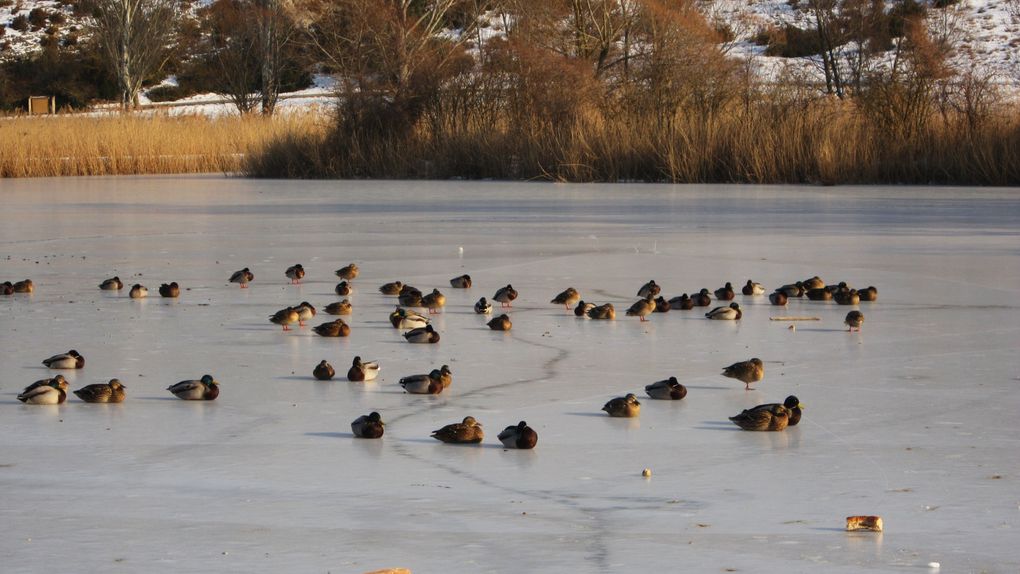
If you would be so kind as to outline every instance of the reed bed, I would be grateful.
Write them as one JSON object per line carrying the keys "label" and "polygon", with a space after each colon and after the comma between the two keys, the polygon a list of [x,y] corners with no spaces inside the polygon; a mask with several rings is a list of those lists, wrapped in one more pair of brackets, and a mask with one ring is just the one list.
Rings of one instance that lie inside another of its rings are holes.
{"label": "reed bed", "polygon": [[325,132],[327,119],[320,115],[309,113],[281,115],[272,118],[227,116],[214,118],[196,115],[183,116],[118,114],[106,116],[65,115],[41,117],[16,117],[0,118],[0,177],[27,177],[225,172],[238,172],[248,155],[261,153],[265,147],[294,133]]}

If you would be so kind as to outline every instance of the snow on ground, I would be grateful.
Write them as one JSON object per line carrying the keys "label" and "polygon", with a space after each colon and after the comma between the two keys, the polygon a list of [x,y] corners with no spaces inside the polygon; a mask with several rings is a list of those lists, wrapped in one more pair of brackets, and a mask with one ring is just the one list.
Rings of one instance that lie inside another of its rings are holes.
{"label": "snow on ground", "polygon": [[[420,572],[596,572],[685,571],[918,572],[934,560],[947,572],[1013,572],[1020,568],[1015,532],[1020,525],[1019,393],[1020,189],[595,185],[458,182],[281,182],[198,176],[13,180],[5,183],[0,222],[0,279],[33,278],[37,293],[0,298],[0,409],[5,435],[0,452],[0,555],[5,571],[364,571],[398,564]],[[657,314],[644,324],[622,315],[640,285],[654,278],[669,296],[753,278],[769,287],[815,275],[879,288],[879,301],[859,306],[866,316],[863,332],[848,334],[841,323],[847,307],[797,300],[783,310],[738,294],[746,313],[740,322],[709,322],[697,311]],[[118,376],[129,388],[121,405],[23,406],[14,399],[21,387],[53,373],[38,362],[72,347],[86,355],[86,369],[68,374],[72,389]],[[306,300],[321,308],[334,300],[335,268],[358,262],[349,339],[322,339],[305,328],[286,334],[266,320],[276,309]],[[407,345],[385,319],[395,303],[375,287],[397,279],[448,294],[447,309],[433,320],[443,339],[436,345]],[[742,408],[796,394],[807,407],[801,424],[780,433],[742,432],[726,420]],[[606,400],[672,375],[690,388],[683,402],[643,401],[639,419],[611,419],[598,410]],[[470,306],[509,282],[519,290],[510,333],[491,333]],[[582,320],[547,301],[570,285],[591,302],[613,302],[621,314],[614,323]],[[470,413],[485,425],[487,439],[480,446],[443,446],[428,433]],[[454,384],[438,397],[405,395],[397,379],[444,365],[453,368]],[[223,383],[218,401],[177,401],[164,387],[209,372]],[[766,360],[766,377],[752,392],[718,374],[723,366],[754,356]],[[535,451],[505,451],[494,441],[499,429],[524,419],[540,433]],[[382,440],[354,440],[348,423],[374,409],[389,423]],[[355,354],[382,362],[379,381],[351,384],[342,377]],[[154,291],[146,301],[98,291],[96,284],[113,274]],[[845,533],[844,518],[856,514],[882,514],[886,533]],[[226,284],[230,273],[248,265],[256,275],[250,290]],[[311,369],[326,358],[341,375],[331,383],[312,380]],[[309,272],[302,286],[288,286],[283,270],[300,261]],[[179,300],[160,300],[154,288],[174,279],[184,290]],[[822,319],[790,330],[775,315],[814,315]],[[475,287],[454,291],[446,281],[469,272]]]}

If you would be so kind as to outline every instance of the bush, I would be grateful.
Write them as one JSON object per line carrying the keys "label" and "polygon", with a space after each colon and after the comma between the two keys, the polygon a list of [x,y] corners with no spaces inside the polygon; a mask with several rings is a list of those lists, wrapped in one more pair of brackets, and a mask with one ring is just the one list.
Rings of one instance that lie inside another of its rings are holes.
{"label": "bush", "polygon": [[760,32],[756,37],[755,42],[760,45],[766,45],[765,55],[789,58],[805,57],[818,54],[822,51],[817,31],[813,29],[802,30],[793,25],[788,24],[779,30],[774,28]]}
{"label": "bush", "polygon": [[24,14],[20,14],[13,19],[10,24],[10,28],[20,32],[24,32],[28,31],[30,27],[29,25],[28,18]]}
{"label": "bush", "polygon": [[179,86],[167,85],[161,85],[150,89],[145,92],[146,97],[153,102],[163,102],[179,100],[189,95],[186,90]]}
{"label": "bush", "polygon": [[67,19],[63,12],[59,11],[55,11],[49,15],[49,19],[50,23],[54,25],[62,25],[66,23]]}
{"label": "bush", "polygon": [[6,8],[14,5],[14,0],[0,0],[0,8]]}
{"label": "bush", "polygon": [[45,26],[48,19],[48,15],[45,9],[37,7],[31,10],[28,16],[28,20],[34,30],[40,29]]}
{"label": "bush", "polygon": [[888,13],[889,21],[889,33],[892,38],[898,38],[905,36],[908,20],[917,20],[921,21],[927,16],[927,10],[924,4],[914,0],[902,0],[890,9]]}

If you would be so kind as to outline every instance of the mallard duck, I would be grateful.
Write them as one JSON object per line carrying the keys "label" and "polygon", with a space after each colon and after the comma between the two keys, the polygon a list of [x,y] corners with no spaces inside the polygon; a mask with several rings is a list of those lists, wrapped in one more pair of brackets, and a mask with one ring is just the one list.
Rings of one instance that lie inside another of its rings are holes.
{"label": "mallard duck", "polygon": [[715,298],[721,301],[727,301],[731,300],[735,298],[735,293],[731,283],[727,281],[724,286],[714,291]]}
{"label": "mallard duck", "polygon": [[359,269],[357,265],[351,262],[350,264],[335,271],[336,276],[346,281],[351,281],[357,277],[359,273]]}
{"label": "mallard duck", "polygon": [[833,297],[832,293],[828,290],[824,288],[813,288],[805,291],[805,295],[809,300],[816,301],[827,301],[832,299]]}
{"label": "mallard duck", "polygon": [[586,302],[581,299],[574,308],[574,312],[575,316],[580,317],[586,317],[591,310],[595,307],[595,304]]}
{"label": "mallard duck", "polygon": [[873,302],[877,300],[877,290],[875,286],[870,286],[866,288],[858,291],[860,301],[869,302]]}
{"label": "mallard duck", "polygon": [[694,306],[699,307],[706,307],[710,305],[712,301],[711,297],[707,288],[702,288],[699,292],[695,294],[691,297]]}
{"label": "mallard duck", "polygon": [[13,293],[34,293],[34,283],[29,279],[25,279],[25,280],[13,283]]}
{"label": "mallard duck", "polygon": [[43,360],[42,364],[51,369],[80,369],[84,367],[85,363],[85,358],[73,349],[65,353],[55,355]]}
{"label": "mallard duck", "polygon": [[835,285],[830,285],[823,287],[825,289],[835,296],[839,292],[846,292],[850,290],[849,285],[845,281],[841,281]]}
{"label": "mallard duck", "polygon": [[852,332],[856,328],[858,332],[860,332],[864,319],[863,313],[855,310],[850,312],[847,314],[844,322],[848,327],[848,331]]}
{"label": "mallard duck", "polygon": [[418,374],[400,378],[399,383],[406,392],[413,394],[440,394],[445,388],[441,381],[432,377],[431,374]]}
{"label": "mallard duck", "polygon": [[356,382],[370,381],[376,379],[380,370],[378,362],[371,361],[367,362],[363,362],[360,356],[355,356],[347,375],[348,380]]}
{"label": "mallard duck", "polygon": [[859,293],[856,289],[851,289],[848,291],[840,291],[833,295],[833,297],[837,304],[853,306],[859,304],[861,300]]}
{"label": "mallard duck", "polygon": [[441,308],[445,306],[446,298],[438,289],[433,289],[432,292],[422,297],[422,306],[428,308],[430,314],[438,313]]}
{"label": "mallard duck", "polygon": [[450,279],[450,283],[452,288],[470,288],[472,285],[472,281],[470,276],[466,274]]}
{"label": "mallard duck", "polygon": [[798,283],[804,290],[816,289],[821,288],[825,288],[826,284],[821,278],[816,275],[810,278]]}
{"label": "mallard duck", "polygon": [[306,301],[305,301],[292,308],[298,312],[298,320],[299,326],[304,326],[306,321],[312,320],[317,312],[315,307]]}
{"label": "mallard duck", "polygon": [[337,295],[344,297],[353,294],[353,287],[346,281],[342,281],[336,285],[334,290]]}
{"label": "mallard duck", "polygon": [[655,382],[645,386],[645,390],[650,398],[662,400],[681,400],[686,396],[687,390],[685,386],[679,383],[675,376],[668,379]]}
{"label": "mallard duck", "polygon": [[714,320],[740,320],[742,317],[742,312],[738,303],[734,302],[726,307],[716,307],[704,315],[709,319]]}
{"label": "mallard duck", "polygon": [[773,404],[766,408],[757,408],[743,411],[739,414],[728,418],[734,423],[744,430],[753,431],[780,431],[785,429],[789,423],[789,412],[787,408],[779,404]]}
{"label": "mallard duck", "polygon": [[29,386],[21,393],[16,398],[24,404],[43,405],[53,405],[65,403],[66,397],[66,391],[69,386],[62,376],[59,375],[56,377],[37,382]]}
{"label": "mallard duck", "polygon": [[560,293],[549,302],[553,304],[564,305],[564,309],[569,309],[571,305],[575,305],[582,299],[578,291],[572,287],[569,287]]}
{"label": "mallard duck", "polygon": [[249,283],[254,279],[253,273],[246,267],[235,272],[230,276],[229,281],[231,283],[236,283],[240,284],[240,288],[247,288]]}
{"label": "mallard duck", "polygon": [[358,438],[375,439],[383,436],[385,423],[383,422],[379,413],[374,411],[367,415],[363,415],[354,420],[351,424],[352,433]]}
{"label": "mallard duck", "polygon": [[749,360],[735,363],[725,368],[721,374],[724,376],[737,379],[745,383],[745,389],[750,389],[750,384],[760,381],[764,375],[764,366],[762,361],[756,357]]}
{"label": "mallard duck", "polygon": [[624,417],[628,418],[637,417],[640,412],[640,404],[635,395],[628,393],[626,396],[613,398],[605,404],[602,410],[606,412],[612,417]]}
{"label": "mallard duck", "polygon": [[14,289],[13,285],[10,281],[6,281],[0,284],[0,295],[8,296],[14,294]]}
{"label": "mallard duck", "polygon": [[742,294],[746,296],[753,296],[762,295],[765,293],[765,289],[763,285],[759,283],[754,282],[750,279],[748,279],[746,284],[742,287]]}
{"label": "mallard duck", "polygon": [[678,297],[675,297],[669,300],[671,310],[691,310],[694,306],[694,301],[689,297],[687,293],[685,293]]}
{"label": "mallard duck", "polygon": [[140,284],[134,284],[129,293],[130,298],[134,299],[138,299],[147,297],[148,291],[146,287]]}
{"label": "mallard duck", "polygon": [[491,314],[493,307],[491,303],[487,301],[485,297],[481,297],[474,305],[474,312],[477,314]]}
{"label": "mallard duck", "polygon": [[333,321],[321,324],[313,328],[313,331],[317,334],[323,337],[346,337],[350,335],[351,330],[350,326],[341,319],[337,319]]}
{"label": "mallard duck", "polygon": [[352,315],[352,305],[348,299],[341,300],[343,301],[331,303],[324,308],[324,312],[331,315]]}
{"label": "mallard duck", "polygon": [[105,384],[94,384],[88,385],[72,392],[86,403],[121,403],[125,398],[125,387],[118,379],[114,378]]}
{"label": "mallard duck", "polygon": [[484,433],[481,424],[476,421],[472,416],[466,416],[461,423],[449,424],[431,433],[432,437],[445,443],[481,443],[484,437]]}
{"label": "mallard duck", "polygon": [[219,384],[211,375],[206,374],[199,380],[187,380],[179,382],[167,388],[172,394],[183,400],[215,400],[219,394]]}
{"label": "mallard duck", "polygon": [[335,375],[335,369],[328,361],[322,360],[313,370],[313,376],[318,380],[332,380]]}
{"label": "mallard duck", "polygon": [[179,286],[177,282],[172,282],[168,284],[166,283],[161,284],[158,291],[161,296],[165,298],[177,298],[180,294],[180,290]]}
{"label": "mallard duck", "polygon": [[299,313],[294,307],[288,307],[278,311],[273,315],[269,317],[270,322],[277,324],[282,326],[284,331],[288,331],[291,324],[298,323],[300,318]]}
{"label": "mallard duck", "polygon": [[537,443],[538,437],[537,433],[524,421],[520,421],[517,425],[508,426],[503,431],[499,433],[498,438],[505,448],[527,449],[531,449],[535,447]]}
{"label": "mallard duck", "polygon": [[512,327],[512,323],[510,319],[506,314],[503,314],[490,320],[487,324],[490,329],[496,331],[509,331]]}
{"label": "mallard duck", "polygon": [[118,276],[113,277],[105,280],[98,285],[101,290],[121,290],[124,285]]}
{"label": "mallard duck", "polygon": [[645,317],[655,311],[656,305],[652,295],[648,294],[642,299],[634,303],[626,312],[626,316],[638,316],[640,321],[644,322],[646,321]]}
{"label": "mallard duck", "polygon": [[452,383],[452,372],[448,365],[443,364],[441,368],[432,370],[429,375],[433,379],[439,381],[442,385],[444,389],[449,387]]}
{"label": "mallard duck", "polygon": [[777,291],[781,292],[788,297],[794,297],[798,298],[803,296],[805,292],[804,288],[803,283],[799,282],[794,284],[789,284],[781,286]]}
{"label": "mallard duck", "polygon": [[597,320],[615,320],[615,308],[610,302],[605,304],[590,308],[587,314],[590,319]]}
{"label": "mallard duck", "polygon": [[286,269],[285,276],[291,280],[291,284],[300,284],[301,280],[305,275],[305,270],[301,264],[296,264]]}
{"label": "mallard duck", "polygon": [[508,286],[498,289],[493,298],[495,301],[500,302],[502,307],[512,307],[512,301],[518,297],[518,291],[513,288],[509,283]]}
{"label": "mallard duck", "polygon": [[418,290],[413,288],[411,289],[404,289],[398,296],[398,302],[405,307],[424,307],[422,293]]}
{"label": "mallard duck", "polygon": [[786,306],[788,301],[788,297],[784,292],[780,291],[775,291],[769,295],[769,299],[770,303],[774,306]]}
{"label": "mallard duck", "polygon": [[661,295],[655,299],[655,306],[654,313],[665,313],[671,310],[671,304],[667,301]]}
{"label": "mallard duck", "polygon": [[415,343],[430,344],[437,343],[440,339],[439,333],[435,331],[431,325],[427,325],[424,327],[416,328],[404,333],[403,336],[409,343]]}
{"label": "mallard duck", "polygon": [[416,312],[397,307],[395,311],[391,313],[389,317],[391,323],[394,328],[407,330],[425,327],[429,324],[430,319]]}
{"label": "mallard duck", "polygon": [[403,287],[403,283],[399,281],[394,282],[386,283],[379,287],[379,292],[385,295],[395,296],[400,294],[400,292]]}
{"label": "mallard duck", "polygon": [[788,426],[795,426],[801,420],[803,406],[795,395],[791,395],[787,397],[782,405],[778,403],[768,403],[759,405],[752,408],[742,411],[741,416],[750,411],[771,410],[777,406],[784,406],[788,413]]}
{"label": "mallard duck", "polygon": [[650,295],[654,297],[660,294],[661,290],[660,286],[656,284],[655,280],[651,280],[641,287],[640,287],[637,293],[637,297],[645,298]]}

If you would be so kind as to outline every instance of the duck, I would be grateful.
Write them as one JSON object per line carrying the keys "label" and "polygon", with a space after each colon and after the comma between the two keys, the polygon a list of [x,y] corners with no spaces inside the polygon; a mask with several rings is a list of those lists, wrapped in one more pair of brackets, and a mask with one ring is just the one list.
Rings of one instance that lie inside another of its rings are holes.
{"label": "duck", "polygon": [[282,326],[284,331],[290,330],[289,325],[299,322],[300,316],[298,311],[292,307],[288,307],[278,311],[273,315],[269,317],[270,322],[274,323]]}
{"label": "duck", "polygon": [[350,264],[335,271],[336,276],[346,281],[351,281],[357,277],[360,271],[358,267],[355,263],[350,263]]}
{"label": "duck", "polygon": [[439,381],[442,385],[444,389],[449,387],[452,383],[452,372],[448,365],[443,364],[439,369],[434,369],[430,372],[429,376],[435,380]]}
{"label": "duck", "polygon": [[341,319],[339,318],[333,321],[321,324],[313,328],[313,331],[317,334],[323,337],[346,337],[350,335],[351,330],[350,326]]}
{"label": "duck", "polygon": [[287,268],[285,272],[285,276],[291,280],[291,284],[300,284],[302,279],[305,275],[305,270],[301,264],[297,264]]}
{"label": "duck", "polygon": [[247,288],[249,283],[254,280],[254,276],[247,266],[244,268],[235,272],[230,276],[229,281],[231,283],[236,283],[240,284],[240,288]]}
{"label": "duck", "polygon": [[433,289],[433,291],[422,298],[422,306],[428,308],[430,314],[438,313],[441,308],[445,306],[446,298],[438,289]]}
{"label": "duck", "polygon": [[331,303],[324,307],[324,312],[331,315],[352,315],[352,303],[347,299],[343,299],[342,301]]}
{"label": "duck", "polygon": [[595,307],[595,304],[586,302],[581,299],[574,308],[574,312],[575,316],[580,317],[586,317],[591,310]]}
{"label": "duck", "polygon": [[734,302],[726,307],[716,307],[704,315],[709,319],[714,320],[740,320],[742,317],[742,311],[738,303]]}
{"label": "duck", "polygon": [[99,284],[99,289],[104,290],[122,290],[124,285],[118,276],[114,276],[105,280]]}
{"label": "duck", "polygon": [[493,309],[492,305],[485,297],[481,297],[474,305],[474,312],[477,314],[491,314]]}
{"label": "duck", "polygon": [[394,328],[407,330],[421,328],[427,326],[430,322],[429,318],[413,311],[406,310],[398,306],[395,311],[391,313],[389,317],[391,323]]}
{"label": "duck", "polygon": [[146,287],[140,284],[134,284],[129,293],[130,298],[134,299],[138,299],[147,297],[148,291]]}
{"label": "duck", "polygon": [[588,312],[588,317],[594,320],[615,320],[615,308],[610,302],[602,305],[592,307]]}
{"label": "duck", "polygon": [[681,400],[687,395],[687,388],[683,385],[679,383],[675,376],[668,379],[659,381],[645,386],[645,390],[650,398],[662,400]]}
{"label": "duck", "polygon": [[661,291],[661,287],[653,280],[651,280],[641,287],[640,287],[637,293],[638,297],[644,298],[650,295],[654,297],[659,295]]}
{"label": "duck", "polygon": [[721,301],[727,301],[731,300],[735,298],[735,293],[731,283],[727,281],[724,286],[714,291],[715,298]]}
{"label": "duck", "polygon": [[854,310],[856,311],[851,311],[846,315],[844,323],[848,326],[848,331],[851,332],[856,328],[859,333],[865,318],[862,312]]}
{"label": "duck", "polygon": [[105,384],[91,384],[74,391],[75,395],[85,402],[90,403],[119,403],[124,401],[126,395],[124,389],[126,388],[118,379],[114,378]]}
{"label": "duck", "polygon": [[633,304],[631,306],[626,312],[626,316],[637,316],[641,322],[647,321],[645,317],[655,311],[656,305],[652,294],[647,294],[644,299],[641,299]]}
{"label": "duck", "polygon": [[383,436],[385,423],[381,420],[381,415],[374,411],[369,414],[360,416],[351,423],[351,427],[353,435],[358,438],[375,439]]}
{"label": "duck", "polygon": [[574,287],[569,287],[560,293],[549,302],[552,304],[563,305],[565,309],[569,309],[572,306],[577,304],[581,299],[579,292]]}
{"label": "duck", "polygon": [[219,383],[214,379],[212,375],[206,374],[199,380],[189,380],[181,381],[168,387],[167,390],[177,397],[183,400],[215,400],[219,394]]}
{"label": "duck", "polygon": [[[790,394],[781,405],[787,409],[788,413],[788,426],[796,426],[799,422],[802,416],[802,410],[804,407],[796,396]],[[780,405],[780,403],[767,403],[756,406],[751,409],[744,410],[741,414],[747,413],[748,411],[767,410],[771,410],[775,407]]]}
{"label": "duck", "polygon": [[326,360],[322,360],[313,370],[313,376],[318,380],[332,380],[335,375],[335,368]]}
{"label": "duck", "polygon": [[762,380],[764,375],[764,366],[762,361],[756,357],[749,360],[736,363],[724,368],[722,375],[730,378],[734,378],[745,383],[745,389],[750,391],[750,384],[757,382]]}
{"label": "duck", "polygon": [[873,302],[877,300],[877,290],[875,286],[870,286],[866,288],[859,290],[858,293],[860,301],[869,302]]}
{"label": "duck", "polygon": [[461,423],[455,423],[447,425],[431,433],[432,438],[434,438],[445,443],[466,444],[470,444],[481,443],[484,437],[482,425],[475,420],[473,416],[466,416]]}
{"label": "duck", "polygon": [[712,300],[707,288],[702,288],[699,292],[695,294],[691,297],[694,306],[701,307],[706,307],[710,305]]}
{"label": "duck", "polygon": [[384,295],[394,296],[399,295],[403,287],[403,283],[399,281],[392,282],[386,283],[379,287],[378,291]]}
{"label": "duck", "polygon": [[76,350],[72,349],[66,353],[54,355],[42,361],[42,364],[51,369],[79,369],[83,368],[85,364],[85,360],[83,356],[79,354]]}
{"label": "duck", "polygon": [[769,299],[770,303],[774,306],[786,306],[788,301],[787,295],[783,292],[777,290],[769,295]]}
{"label": "duck", "polygon": [[785,406],[778,404],[768,405],[768,408],[759,408],[744,410],[739,414],[728,418],[738,426],[744,430],[751,431],[782,431],[789,425],[789,411]]}
{"label": "duck", "polygon": [[431,325],[426,325],[426,326],[413,329],[404,333],[403,337],[410,343],[432,344],[436,343],[440,340],[440,336]]}
{"label": "duck", "polygon": [[813,288],[805,291],[805,295],[809,300],[816,301],[826,301],[830,300],[834,297],[831,292],[825,288]]}
{"label": "duck", "polygon": [[803,296],[805,292],[805,287],[804,289],[803,283],[799,282],[794,284],[787,284],[780,287],[777,291],[780,291],[789,298],[790,297],[796,297],[798,298]]}
{"label": "duck", "polygon": [[464,289],[472,287],[472,281],[470,275],[464,274],[457,277],[450,279],[451,288]]}
{"label": "duck", "polygon": [[25,279],[25,280],[13,283],[13,293],[34,293],[34,283],[29,279]]}
{"label": "duck", "polygon": [[337,295],[344,297],[353,294],[353,288],[348,281],[342,281],[336,285],[334,290]]}
{"label": "duck", "polygon": [[168,284],[166,283],[161,284],[158,291],[161,296],[165,298],[177,298],[180,294],[180,290],[179,286],[177,282],[172,282]]}
{"label": "duck", "polygon": [[637,417],[640,412],[640,404],[635,395],[628,393],[626,396],[613,398],[605,404],[602,410],[606,412],[612,417],[621,417],[630,418]]}
{"label": "duck", "polygon": [[817,275],[798,283],[804,290],[817,289],[826,287],[825,282]]}
{"label": "duck", "polygon": [[525,421],[521,421],[516,425],[507,426],[503,431],[498,434],[498,438],[505,448],[526,449],[532,449],[536,446],[538,438],[537,432],[532,429]]}
{"label": "duck", "polygon": [[513,288],[509,283],[508,285],[498,290],[494,295],[493,300],[500,302],[502,307],[512,307],[512,301],[518,297],[518,291]]}
{"label": "duck", "polygon": [[850,290],[850,286],[844,281],[840,281],[837,285],[829,285],[822,288],[828,290],[831,294],[835,296],[839,292],[846,292]]}
{"label": "duck", "polygon": [[854,306],[859,304],[861,300],[859,293],[856,289],[851,289],[848,291],[840,291],[833,295],[833,297],[838,305],[845,305]]}
{"label": "duck", "polygon": [[399,381],[400,386],[408,393],[413,394],[441,394],[445,388],[440,380],[432,377],[431,374],[419,374],[402,377]]}
{"label": "duck", "polygon": [[655,299],[655,306],[654,313],[665,313],[671,310],[671,304],[662,296],[660,296]]}
{"label": "duck", "polygon": [[6,281],[0,284],[0,295],[8,296],[14,294],[14,289],[13,285],[10,281]]}
{"label": "duck", "polygon": [[765,293],[765,289],[763,285],[748,279],[746,284],[742,287],[742,294],[746,296],[753,296],[762,295]]}
{"label": "duck", "polygon": [[16,397],[21,403],[36,405],[52,405],[61,404],[66,401],[66,392],[68,385],[66,381],[63,377],[58,375],[57,377],[36,382],[28,387]]}
{"label": "duck", "polygon": [[371,361],[366,362],[362,360],[360,356],[355,356],[352,362],[352,365],[347,374],[348,381],[358,382],[371,381],[377,378],[380,369],[379,362]]}
{"label": "duck", "polygon": [[685,293],[678,297],[675,297],[669,300],[671,310],[691,310],[694,306],[694,301]]}
{"label": "duck", "polygon": [[398,296],[398,302],[402,305],[408,307],[423,307],[423,299],[421,291],[412,288],[410,289],[404,289]]}
{"label": "duck", "polygon": [[292,308],[298,312],[298,322],[299,326],[304,326],[306,321],[312,320],[317,312],[315,307],[306,301],[305,301]]}
{"label": "duck", "polygon": [[512,323],[509,317],[505,314],[501,314],[501,315],[490,320],[487,324],[490,329],[496,331],[509,331],[512,327]]}

